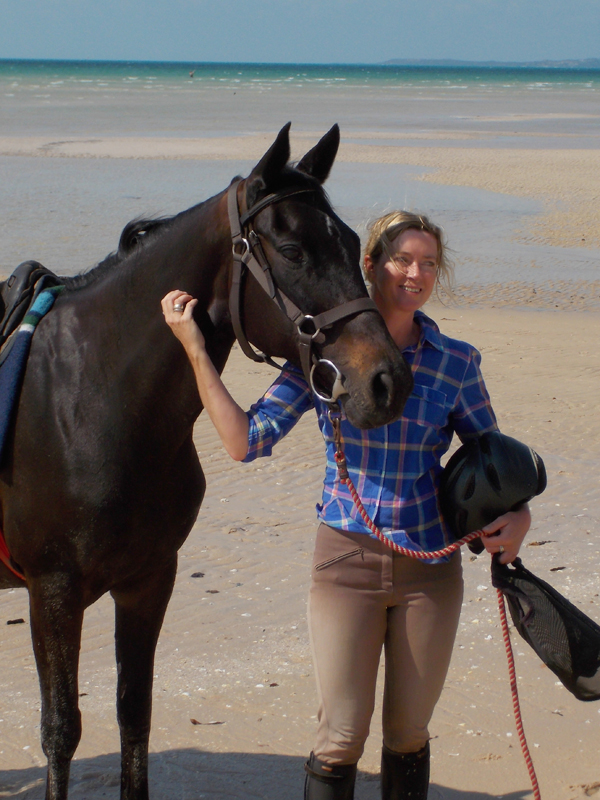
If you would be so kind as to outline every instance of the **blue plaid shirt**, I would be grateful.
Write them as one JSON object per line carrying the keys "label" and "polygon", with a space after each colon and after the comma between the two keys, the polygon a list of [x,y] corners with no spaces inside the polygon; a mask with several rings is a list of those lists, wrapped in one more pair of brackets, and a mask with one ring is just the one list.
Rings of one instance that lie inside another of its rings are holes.
{"label": "blue plaid shirt", "polygon": [[[463,440],[497,429],[497,423],[480,370],[480,353],[469,344],[443,335],[435,323],[420,310],[414,315],[422,330],[418,343],[402,351],[411,367],[415,384],[400,419],[385,426],[361,431],[342,418],[341,429],[349,473],[367,512],[376,525],[397,544],[415,550],[435,550],[445,546],[453,540],[441,517],[437,500],[437,483],[442,469],[440,460],[449,448],[454,432]],[[300,370],[287,363],[278,378],[264,395],[249,411],[249,449],[245,462],[271,455],[273,446],[288,433],[306,411],[315,407],[325,443],[327,460],[322,502],[317,505],[318,518],[331,527],[373,536],[361,518],[345,485],[340,483],[334,457],[335,448],[326,405],[313,396]]]}

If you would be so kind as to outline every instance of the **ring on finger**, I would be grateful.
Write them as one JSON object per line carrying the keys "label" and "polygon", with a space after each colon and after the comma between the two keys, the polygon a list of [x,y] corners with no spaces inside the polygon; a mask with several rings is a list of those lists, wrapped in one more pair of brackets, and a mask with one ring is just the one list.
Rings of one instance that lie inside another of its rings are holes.
{"label": "ring on finger", "polygon": [[173,311],[176,312],[183,312],[185,308],[186,307],[182,304],[178,303],[173,305]]}
{"label": "ring on finger", "polygon": [[505,549],[503,545],[500,545],[499,548],[499,553],[502,554],[505,552]]}

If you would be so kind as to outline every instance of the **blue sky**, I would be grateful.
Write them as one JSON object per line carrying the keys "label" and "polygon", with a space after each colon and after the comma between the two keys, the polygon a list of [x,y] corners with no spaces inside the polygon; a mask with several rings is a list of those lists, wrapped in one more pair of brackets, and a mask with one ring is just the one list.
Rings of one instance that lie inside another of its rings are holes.
{"label": "blue sky", "polygon": [[600,0],[0,0],[0,58],[35,58],[338,63],[376,63],[395,58],[409,58],[519,61],[600,57]]}

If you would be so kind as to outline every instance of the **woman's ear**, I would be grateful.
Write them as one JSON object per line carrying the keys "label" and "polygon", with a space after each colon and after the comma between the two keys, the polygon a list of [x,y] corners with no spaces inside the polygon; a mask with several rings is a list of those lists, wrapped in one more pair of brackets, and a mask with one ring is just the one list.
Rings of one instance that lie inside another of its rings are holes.
{"label": "woman's ear", "polygon": [[364,258],[364,270],[365,274],[369,275],[373,273],[374,267],[373,261],[370,255],[366,254]]}

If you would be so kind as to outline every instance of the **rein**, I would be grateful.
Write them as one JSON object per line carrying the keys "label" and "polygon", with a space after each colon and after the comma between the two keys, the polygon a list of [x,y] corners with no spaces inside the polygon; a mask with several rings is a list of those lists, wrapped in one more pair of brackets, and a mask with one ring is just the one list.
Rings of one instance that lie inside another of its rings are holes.
{"label": "rein", "polygon": [[[451,555],[463,546],[485,534],[481,531],[472,532],[442,549],[431,551],[414,551],[397,544],[383,534],[370,517],[363,505],[348,472],[346,459],[343,449],[341,430],[341,414],[338,404],[331,403],[328,416],[332,425],[335,448],[335,457],[340,482],[346,486],[361,517],[371,532],[384,544],[401,555],[422,560],[428,560]],[[507,657],[514,716],[520,744],[531,782],[534,800],[541,800],[537,777],[525,736],[519,701],[514,660],[507,619],[504,596],[501,590],[497,589],[497,593],[503,638]]]}
{"label": "rein", "polygon": [[[245,355],[254,361],[267,363],[277,368],[281,368],[268,354],[255,351],[249,342],[243,327],[241,309],[244,276],[249,271],[269,297],[296,327],[298,338],[301,367],[311,389],[325,402],[334,402],[345,392],[340,371],[331,361],[320,359],[314,354],[314,343],[322,344],[326,339],[321,330],[329,327],[338,321],[366,310],[377,310],[376,304],[368,296],[349,301],[317,315],[304,314],[277,285],[259,238],[252,225],[252,221],[260,211],[269,206],[296,195],[316,192],[313,188],[289,189],[267,195],[241,215],[239,210],[237,193],[241,180],[231,184],[228,190],[227,201],[232,243],[233,266],[229,305],[234,333]],[[330,396],[323,396],[314,385],[314,371],[320,364],[334,372],[334,385]]]}

